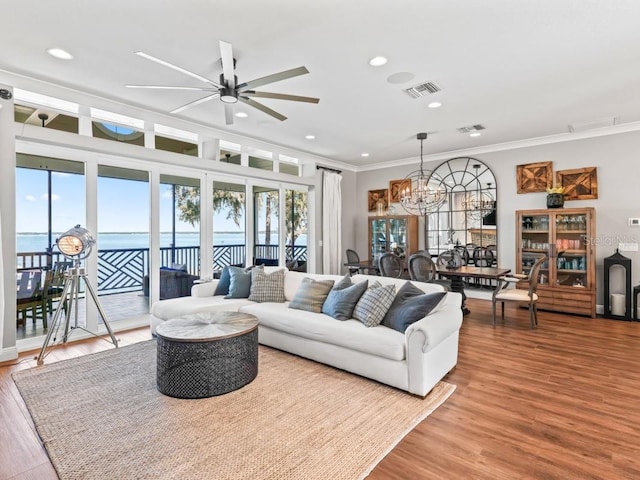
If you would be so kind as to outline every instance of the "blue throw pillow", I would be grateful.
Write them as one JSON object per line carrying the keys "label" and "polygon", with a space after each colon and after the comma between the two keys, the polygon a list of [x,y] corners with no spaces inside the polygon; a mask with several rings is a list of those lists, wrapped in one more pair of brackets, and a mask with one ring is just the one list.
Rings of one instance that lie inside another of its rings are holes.
{"label": "blue throw pillow", "polygon": [[243,268],[230,266],[229,269],[230,278],[229,291],[225,298],[248,298],[250,294],[251,282],[251,272]]}
{"label": "blue throw pillow", "polygon": [[327,297],[322,307],[322,313],[326,314],[339,320],[347,320],[352,318],[353,311],[360,298],[366,290],[368,285],[368,279],[360,283],[353,285],[349,276],[347,275],[335,285]]}
{"label": "blue throw pillow", "polygon": [[396,295],[395,299],[382,322],[383,325],[403,333],[405,332],[409,325],[421,319],[431,313],[445,298],[447,292],[439,292],[427,294],[407,281],[399,290]]}
{"label": "blue throw pillow", "polygon": [[214,293],[214,295],[228,295],[229,291],[230,283],[230,275],[229,266],[225,266],[222,271]]}

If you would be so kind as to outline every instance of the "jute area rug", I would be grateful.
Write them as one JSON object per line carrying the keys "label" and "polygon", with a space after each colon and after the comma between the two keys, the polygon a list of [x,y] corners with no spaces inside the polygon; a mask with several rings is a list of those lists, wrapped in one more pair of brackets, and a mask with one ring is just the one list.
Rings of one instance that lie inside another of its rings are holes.
{"label": "jute area rug", "polygon": [[195,400],[174,399],[159,393],[156,388],[156,342],[151,340],[140,343],[14,373],[14,379],[25,401],[55,469],[62,480],[75,479],[216,479],[331,480],[364,478],[375,466],[407,433],[445,401],[456,390],[454,385],[441,381],[424,400],[367,379],[266,347],[260,347],[258,377],[242,389],[221,396]]}

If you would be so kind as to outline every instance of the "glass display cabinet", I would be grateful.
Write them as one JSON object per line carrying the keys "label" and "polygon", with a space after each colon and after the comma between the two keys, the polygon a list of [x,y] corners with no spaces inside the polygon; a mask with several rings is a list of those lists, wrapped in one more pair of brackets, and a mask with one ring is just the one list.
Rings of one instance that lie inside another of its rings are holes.
{"label": "glass display cabinet", "polygon": [[375,262],[382,253],[389,252],[394,252],[404,259],[413,253],[418,249],[418,224],[416,216],[370,216],[369,221],[369,259]]}
{"label": "glass display cabinet", "polygon": [[595,213],[593,208],[552,209],[516,211],[517,232],[516,237],[516,272],[526,274],[537,259],[544,255],[549,258],[541,267],[537,292],[539,297],[537,308],[595,317],[595,291],[596,287],[595,270]]}

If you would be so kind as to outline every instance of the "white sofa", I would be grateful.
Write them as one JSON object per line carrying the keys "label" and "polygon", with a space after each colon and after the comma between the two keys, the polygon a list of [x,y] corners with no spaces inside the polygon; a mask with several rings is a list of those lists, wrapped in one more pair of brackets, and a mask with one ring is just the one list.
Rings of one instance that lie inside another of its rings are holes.
{"label": "white sofa", "polygon": [[[213,295],[218,281],[193,285],[192,296],[163,300],[155,303],[152,308],[151,326],[152,334],[161,322],[187,314],[216,311],[239,311],[255,315],[259,320],[259,343],[342,369],[424,397],[457,363],[458,349],[458,334],[462,323],[461,294],[449,292],[436,310],[408,327],[405,334],[385,326],[367,327],[357,320],[340,321],[324,314],[287,308],[303,278],[340,280],[343,276],[312,274],[287,271],[284,283],[285,303],[258,303],[243,299],[228,299]],[[351,279],[356,284],[368,278],[370,286],[376,280],[385,285],[394,282],[397,291],[407,280],[367,275],[356,275]],[[440,285],[417,282],[412,283],[427,293],[444,291]],[[265,267],[267,273],[275,268]]]}

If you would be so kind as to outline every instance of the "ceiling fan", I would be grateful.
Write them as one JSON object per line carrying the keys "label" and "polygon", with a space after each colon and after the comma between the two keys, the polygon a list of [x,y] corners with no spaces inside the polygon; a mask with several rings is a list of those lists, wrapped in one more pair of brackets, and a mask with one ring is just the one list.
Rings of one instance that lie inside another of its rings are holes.
{"label": "ceiling fan", "polygon": [[186,109],[209,101],[218,98],[224,103],[226,125],[233,124],[233,104],[239,101],[259,110],[283,122],[287,117],[256,101],[252,98],[266,98],[313,103],[319,103],[319,98],[267,92],[257,92],[254,88],[309,73],[306,67],[302,66],[238,84],[237,77],[235,73],[235,60],[233,56],[232,45],[224,41],[220,41],[222,72],[219,83],[215,81],[153,56],[140,51],[134,52],[139,56],[175,70],[204,82],[208,86],[198,87],[158,85],[126,85],[127,88],[181,90],[190,90],[211,92],[206,96],[181,106],[171,111],[170,113],[178,113]]}

